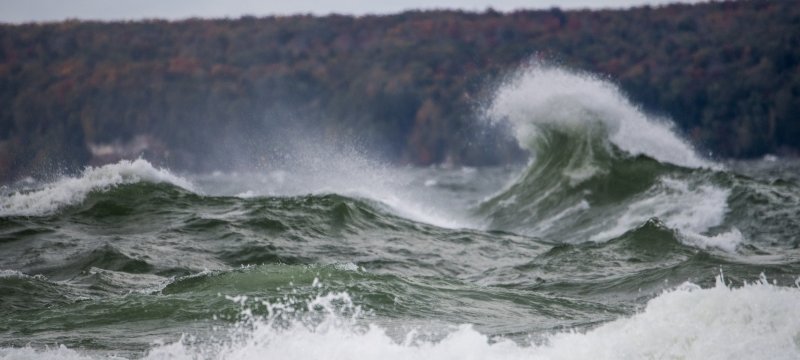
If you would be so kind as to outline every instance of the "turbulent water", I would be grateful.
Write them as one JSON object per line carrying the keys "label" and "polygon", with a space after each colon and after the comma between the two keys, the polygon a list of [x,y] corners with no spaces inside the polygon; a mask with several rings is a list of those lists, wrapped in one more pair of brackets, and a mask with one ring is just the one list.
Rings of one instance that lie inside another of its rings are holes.
{"label": "turbulent water", "polygon": [[628,102],[613,85],[592,76],[533,66],[498,88],[485,117],[509,124],[521,146],[531,150],[531,161],[524,167],[472,168],[401,168],[384,165],[354,151],[310,151],[292,166],[261,171],[178,175],[139,159],[84,170],[82,174],[42,183],[31,179],[4,186],[0,199],[0,358],[295,359],[589,359],[730,359],[800,359],[800,167],[798,162],[770,157],[762,161],[723,164],[701,157],[662,120],[646,115]]}

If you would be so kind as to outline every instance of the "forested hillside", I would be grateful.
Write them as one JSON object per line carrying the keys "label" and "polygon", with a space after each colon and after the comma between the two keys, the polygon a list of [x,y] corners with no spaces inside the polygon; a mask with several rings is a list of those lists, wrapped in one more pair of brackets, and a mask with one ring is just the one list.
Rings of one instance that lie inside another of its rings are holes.
{"label": "forested hillside", "polygon": [[411,12],[387,16],[301,16],[210,20],[115,22],[68,22],[42,24],[0,25],[0,181],[51,166],[75,167],[143,153],[169,166],[208,171],[200,154],[208,154],[210,147],[231,147],[276,141],[283,128],[307,129],[326,139],[355,139],[397,163],[426,164],[445,162],[476,164],[504,161],[515,155],[513,149],[486,139],[492,135],[475,130],[476,109],[501,77],[534,57],[609,77],[646,110],[672,118],[693,142],[721,157],[751,157],[771,153],[793,155],[800,149],[800,5],[795,1],[744,1],[623,10],[569,11],[558,10],[472,13],[453,11]]}

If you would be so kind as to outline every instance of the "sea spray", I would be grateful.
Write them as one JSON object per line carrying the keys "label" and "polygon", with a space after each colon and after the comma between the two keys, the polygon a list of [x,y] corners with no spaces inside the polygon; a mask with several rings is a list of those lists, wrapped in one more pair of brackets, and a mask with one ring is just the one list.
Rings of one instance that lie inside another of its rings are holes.
{"label": "sea spray", "polygon": [[714,165],[699,157],[691,146],[684,140],[677,136],[668,121],[647,115],[631,103],[614,84],[594,75],[543,64],[533,64],[521,69],[499,87],[486,111],[488,117],[493,121],[509,121],[522,148],[529,148],[538,141],[537,137],[548,136],[543,131],[554,128],[564,131],[602,131],[614,145],[631,155],[643,154],[660,161],[686,167],[706,167]]}
{"label": "sea spray", "polygon": [[281,152],[289,154],[257,172],[249,169],[231,174],[214,173],[199,177],[203,191],[217,195],[234,195],[239,197],[320,195],[337,194],[371,201],[404,217],[417,221],[447,228],[475,228],[474,222],[461,206],[450,207],[452,199],[442,198],[439,193],[428,189],[410,174],[414,169],[390,165],[353,146],[336,146],[323,142],[314,142],[301,138],[297,143]]}

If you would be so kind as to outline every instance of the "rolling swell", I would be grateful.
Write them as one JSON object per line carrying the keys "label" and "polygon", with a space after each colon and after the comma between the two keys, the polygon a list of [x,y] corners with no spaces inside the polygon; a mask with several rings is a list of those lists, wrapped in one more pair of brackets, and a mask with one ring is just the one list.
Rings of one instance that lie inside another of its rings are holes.
{"label": "rolling swell", "polygon": [[[170,251],[179,250],[182,243],[189,249],[198,246],[213,253],[226,266],[271,262],[293,263],[299,261],[291,256],[279,256],[274,253],[282,243],[311,243],[316,238],[346,237],[369,231],[390,230],[400,232],[425,227],[378,209],[364,201],[332,194],[291,197],[258,197],[248,198],[208,196],[197,194],[171,184],[140,182],[89,192],[80,203],[63,207],[56,213],[45,212],[39,216],[11,216],[4,218],[2,229],[17,241],[25,239],[29,242],[41,242],[40,247],[50,246],[66,248],[63,264],[50,258],[45,261],[29,260],[30,264],[45,263],[49,266],[58,265],[54,268],[31,266],[23,269],[48,275],[59,273],[69,276],[94,267],[131,273],[154,272],[160,274],[170,274],[199,271],[205,268],[219,268],[211,262],[191,266],[175,267],[174,256],[159,256],[151,252],[145,253],[124,244],[135,241],[139,245],[167,243],[173,246]],[[50,231],[37,231],[43,224],[50,224]]]}

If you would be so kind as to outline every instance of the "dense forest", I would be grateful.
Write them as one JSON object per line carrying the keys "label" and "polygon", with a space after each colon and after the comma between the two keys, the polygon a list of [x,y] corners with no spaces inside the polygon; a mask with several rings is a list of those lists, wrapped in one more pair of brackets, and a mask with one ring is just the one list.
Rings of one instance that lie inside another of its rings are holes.
{"label": "dense forest", "polygon": [[40,24],[0,25],[0,180],[5,181],[51,167],[75,168],[124,156],[146,156],[171,167],[209,171],[209,162],[203,159],[249,148],[265,151],[260,145],[291,139],[285,129],[313,133],[321,139],[352,139],[395,162],[421,165],[445,162],[476,164],[503,162],[519,151],[494,139],[491,131],[476,129],[478,108],[497,81],[517,67],[536,58],[607,77],[647,111],[672,118],[692,142],[719,157],[754,157],[769,153],[795,156],[800,148],[800,7],[796,1],[739,1],[612,10],[544,10],[511,12],[414,11],[385,16],[298,16],[207,20],[111,22],[70,21]]}

